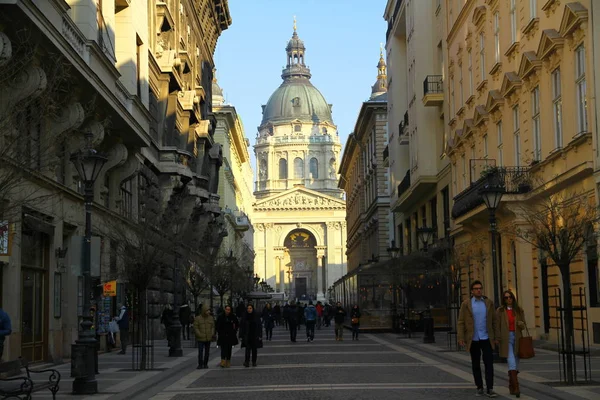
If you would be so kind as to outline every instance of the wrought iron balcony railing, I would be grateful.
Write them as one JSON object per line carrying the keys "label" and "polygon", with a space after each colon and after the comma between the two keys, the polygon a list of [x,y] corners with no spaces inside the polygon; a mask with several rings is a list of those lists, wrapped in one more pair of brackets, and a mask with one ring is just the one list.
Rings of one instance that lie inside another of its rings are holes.
{"label": "wrought iron balcony railing", "polygon": [[481,172],[481,177],[464,190],[454,197],[454,204],[452,210],[452,217],[457,218],[474,209],[485,202],[479,192],[485,185],[503,186],[506,194],[519,194],[526,193],[532,190],[533,185],[529,167],[492,167]]}
{"label": "wrought iron balcony railing", "polygon": [[443,94],[443,75],[429,75],[424,79],[423,85],[424,95],[433,94]]}
{"label": "wrought iron balcony railing", "polygon": [[398,198],[400,198],[403,194],[405,192],[409,189],[411,184],[410,177],[410,170],[407,170],[406,175],[398,186]]}

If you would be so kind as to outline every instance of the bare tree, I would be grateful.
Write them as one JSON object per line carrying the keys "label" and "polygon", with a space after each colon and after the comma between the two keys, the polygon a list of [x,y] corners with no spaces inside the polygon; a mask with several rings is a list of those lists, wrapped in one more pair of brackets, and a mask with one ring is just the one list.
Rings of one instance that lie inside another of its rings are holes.
{"label": "bare tree", "polygon": [[593,195],[587,193],[561,192],[539,199],[532,203],[521,206],[518,217],[522,218],[526,223],[511,227],[511,232],[517,237],[545,252],[559,269],[561,274],[563,291],[564,329],[567,359],[567,384],[573,384],[575,379],[573,366],[574,334],[573,308],[570,265],[580,254],[587,241],[594,236],[594,227],[598,220],[598,210],[594,202]]}
{"label": "bare tree", "polygon": [[185,264],[183,268],[185,284],[188,292],[193,296],[195,309],[198,310],[199,306],[199,298],[202,293],[210,287],[209,279],[205,271],[203,270],[202,265],[207,265],[204,263],[198,263],[191,260]]}

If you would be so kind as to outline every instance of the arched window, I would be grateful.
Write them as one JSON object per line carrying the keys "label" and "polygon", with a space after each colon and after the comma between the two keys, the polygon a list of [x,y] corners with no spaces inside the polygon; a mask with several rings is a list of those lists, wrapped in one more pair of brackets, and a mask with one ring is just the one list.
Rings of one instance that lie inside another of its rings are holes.
{"label": "arched window", "polygon": [[300,179],[304,178],[304,169],[303,160],[298,157],[294,159],[294,178],[296,179]]}
{"label": "arched window", "polygon": [[319,176],[318,171],[318,160],[315,158],[311,158],[310,163],[310,172],[313,180],[314,179],[318,179]]}
{"label": "arched window", "polygon": [[279,161],[279,179],[287,179],[287,160],[283,158],[282,157]]}

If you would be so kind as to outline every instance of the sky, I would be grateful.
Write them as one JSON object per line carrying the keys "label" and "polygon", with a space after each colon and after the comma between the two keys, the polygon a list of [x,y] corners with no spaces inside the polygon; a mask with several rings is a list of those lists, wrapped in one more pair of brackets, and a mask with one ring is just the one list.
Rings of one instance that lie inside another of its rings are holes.
{"label": "sky", "polygon": [[[280,75],[286,63],[285,48],[293,32],[293,20],[296,15],[298,35],[306,45],[305,62],[310,68],[312,76],[311,81],[324,96],[328,103],[333,104],[333,117],[343,145],[352,131],[362,103],[368,99],[371,93],[371,87],[376,80],[381,43],[385,44],[386,22],[382,19],[387,0],[228,0],[232,24],[219,38],[215,55],[218,83],[224,91],[226,102],[234,106],[244,125],[246,136],[254,146],[257,129],[262,119],[261,105],[266,104],[270,96],[282,82]],[[253,147],[249,150],[255,167]]]}

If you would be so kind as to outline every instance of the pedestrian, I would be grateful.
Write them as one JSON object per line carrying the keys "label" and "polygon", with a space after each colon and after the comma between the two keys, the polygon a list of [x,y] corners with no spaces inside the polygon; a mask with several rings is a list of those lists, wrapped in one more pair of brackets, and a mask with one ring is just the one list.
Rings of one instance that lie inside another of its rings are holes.
{"label": "pedestrian", "polygon": [[346,313],[340,302],[337,302],[334,316],[336,341],[343,341],[343,331],[344,327],[343,324],[345,319]]}
{"label": "pedestrian", "polygon": [[173,310],[170,304],[167,304],[163,310],[160,322],[164,325],[166,337],[167,338],[168,346],[171,347],[172,337],[171,329],[170,328],[173,323]]}
{"label": "pedestrian", "polygon": [[242,300],[240,300],[236,309],[235,314],[238,319],[238,321],[242,321],[241,320],[244,315],[246,311],[246,306]]}
{"label": "pedestrian", "polygon": [[286,303],[283,308],[283,312],[282,313],[285,326],[286,330],[288,330],[288,323],[290,310],[290,306],[289,303],[286,302]]}
{"label": "pedestrian", "polygon": [[190,339],[190,320],[191,310],[188,304],[186,303],[182,305],[181,304],[179,311],[179,316],[181,327],[182,325],[183,340]]}
{"label": "pedestrian", "polygon": [[281,308],[279,304],[277,302],[273,308],[274,315],[274,319],[276,326],[280,326],[281,322]]}
{"label": "pedestrian", "polygon": [[198,348],[198,364],[197,369],[208,368],[208,363],[211,341],[215,340],[215,322],[213,317],[210,312],[209,308],[207,306],[203,306],[201,314],[195,318],[193,326]]}
{"label": "pedestrian", "polygon": [[270,341],[272,337],[272,334],[274,326],[274,322],[275,318],[273,309],[272,308],[270,303],[267,303],[264,309],[263,308],[262,319],[264,326],[266,335],[266,339]]}
{"label": "pedestrian", "polygon": [[119,330],[121,346],[121,351],[117,354],[126,354],[126,351],[129,339],[129,314],[127,309],[125,305],[120,306],[120,311],[119,316],[114,318],[117,322]]}
{"label": "pedestrian", "polygon": [[297,323],[297,329],[299,330],[301,325],[305,324],[304,323],[304,306],[298,302],[296,311]]}
{"label": "pedestrian", "polygon": [[289,324],[290,336],[291,343],[292,342],[296,342],[297,332],[298,328],[297,315],[298,315],[297,310],[300,307],[297,307],[294,301],[291,301],[288,310],[288,316],[287,320]]}
{"label": "pedestrian", "polygon": [[497,316],[500,332],[499,339],[500,343],[499,348],[499,354],[501,358],[506,358],[508,365],[509,387],[510,394],[520,398],[520,389],[517,375],[519,372],[519,341],[522,335],[522,331],[526,326],[523,309],[518,304],[514,295],[511,290],[506,290],[503,295],[503,306],[499,307],[497,311]]}
{"label": "pedestrian", "polygon": [[317,303],[315,307],[317,312],[317,330],[320,330],[323,323],[323,303],[322,305],[321,301],[317,301]]}
{"label": "pedestrian", "polygon": [[242,341],[242,347],[245,347],[245,356],[244,367],[249,367],[250,355],[252,355],[252,366],[257,367],[257,349],[262,346],[262,328],[259,314],[255,312],[252,304],[248,304],[245,314],[240,325],[240,331],[239,336]]}
{"label": "pedestrian", "polygon": [[306,323],[306,328],[307,342],[313,342],[314,338],[315,327],[317,318],[317,313],[316,309],[311,299],[308,305],[304,310],[304,315]]}
{"label": "pedestrian", "polygon": [[329,328],[330,324],[331,310],[331,306],[327,303],[326,303],[323,309],[324,326]]}
{"label": "pedestrian", "polygon": [[350,313],[352,332],[352,340],[358,340],[359,331],[361,314],[359,308],[360,307],[356,304],[352,307],[351,314]]}
{"label": "pedestrian", "polygon": [[232,347],[238,344],[237,334],[238,326],[239,326],[237,318],[232,312],[232,306],[226,305],[223,314],[219,315],[216,322],[216,328],[218,336],[217,344],[221,349],[221,362],[220,366],[223,368],[229,368],[231,363]]}
{"label": "pedestrian", "polygon": [[0,307],[0,360],[3,356],[4,344],[5,340],[7,336],[8,336],[12,333],[12,329],[11,320],[8,314]]}
{"label": "pedestrian", "polygon": [[[463,301],[460,308],[457,326],[457,335],[459,346],[466,346],[466,350],[470,352],[472,364],[472,369],[475,382],[477,389],[476,396],[482,396],[485,394],[489,397],[498,397],[493,388],[493,379],[494,375],[493,366],[493,348],[498,344],[499,332],[497,321],[497,315],[492,301],[486,297],[482,295],[483,287],[481,281],[477,280],[471,283],[471,291],[472,297]],[[487,393],[484,393],[480,361],[482,353],[485,370],[485,377],[487,389]]]}

